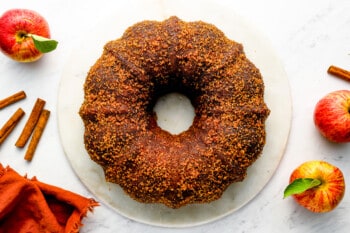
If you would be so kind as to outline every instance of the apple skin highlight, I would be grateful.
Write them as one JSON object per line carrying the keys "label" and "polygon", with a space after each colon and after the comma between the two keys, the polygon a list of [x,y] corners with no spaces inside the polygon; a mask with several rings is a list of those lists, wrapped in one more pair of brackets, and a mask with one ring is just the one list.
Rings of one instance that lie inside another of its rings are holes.
{"label": "apple skin highlight", "polygon": [[316,105],[314,112],[314,123],[316,127],[324,137],[328,139],[333,142],[340,143],[350,142],[350,90],[338,90],[328,94],[319,101]]}
{"label": "apple skin highlight", "polygon": [[35,48],[33,40],[28,34],[33,34],[41,36],[46,38],[50,38],[50,33],[49,26],[47,22],[41,15],[34,11],[26,9],[13,9],[7,11],[1,16],[0,21],[0,50],[6,55],[16,61],[23,62],[32,62],[38,60],[43,54]]}
{"label": "apple skin highlight", "polygon": [[290,177],[290,183],[299,178],[310,178],[319,179],[322,183],[318,186],[310,189],[300,194],[294,194],[293,197],[300,205],[313,212],[317,213],[321,213],[328,212],[334,209],[341,201],[344,195],[345,191],[345,182],[344,177],[340,169],[334,166],[327,162],[323,161],[309,161],[302,164],[297,168],[293,171]]}

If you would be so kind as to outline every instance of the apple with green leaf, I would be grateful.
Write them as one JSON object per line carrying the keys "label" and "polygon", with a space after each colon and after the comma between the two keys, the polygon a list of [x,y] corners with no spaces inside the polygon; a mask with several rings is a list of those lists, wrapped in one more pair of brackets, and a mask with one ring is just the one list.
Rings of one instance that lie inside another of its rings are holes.
{"label": "apple with green leaf", "polygon": [[327,162],[314,160],[315,161],[309,161],[302,164],[292,172],[290,179],[290,183],[286,188],[284,192],[284,198],[292,195],[297,203],[309,210],[318,213],[328,212],[334,209],[341,201],[345,192],[345,182],[343,174],[339,168]]}
{"label": "apple with green leaf", "polygon": [[37,60],[42,57],[43,53],[50,52],[56,48],[58,42],[50,39],[50,32],[48,23],[40,14],[32,10],[26,9],[12,9],[5,12],[0,18],[0,50],[6,55],[16,61],[23,62],[32,62]]}
{"label": "apple with green leaf", "polygon": [[350,142],[350,90],[338,90],[328,94],[319,100],[315,107],[314,114],[314,122],[316,127],[324,137],[328,139],[333,142],[339,143],[343,143]]}

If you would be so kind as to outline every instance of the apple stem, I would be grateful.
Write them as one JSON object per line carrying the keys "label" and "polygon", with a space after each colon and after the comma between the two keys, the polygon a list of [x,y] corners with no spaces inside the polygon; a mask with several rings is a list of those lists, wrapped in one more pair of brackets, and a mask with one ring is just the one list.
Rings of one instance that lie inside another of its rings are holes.
{"label": "apple stem", "polygon": [[18,32],[17,32],[15,36],[16,38],[16,42],[21,43],[27,38],[30,37],[25,31],[20,31]]}
{"label": "apple stem", "polygon": [[19,32],[21,33],[18,33],[18,36],[21,38],[25,38],[29,37],[27,33],[23,32]]}

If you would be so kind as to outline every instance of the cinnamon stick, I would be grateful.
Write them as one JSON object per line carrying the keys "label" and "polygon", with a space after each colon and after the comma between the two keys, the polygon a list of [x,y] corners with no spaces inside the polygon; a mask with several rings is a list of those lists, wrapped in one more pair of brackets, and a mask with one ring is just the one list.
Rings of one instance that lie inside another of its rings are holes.
{"label": "cinnamon stick", "polygon": [[7,98],[0,100],[0,109],[4,108],[16,102],[25,98],[26,98],[26,95],[24,91],[19,91],[21,92],[18,92],[12,95],[7,97]]}
{"label": "cinnamon stick", "polygon": [[17,124],[21,119],[25,113],[20,107],[9,119],[3,126],[0,130],[0,145],[2,144],[9,134],[10,134]]}
{"label": "cinnamon stick", "polygon": [[21,148],[24,147],[31,135],[34,129],[34,128],[38,121],[41,113],[43,109],[46,102],[43,100],[39,98],[38,98],[35,103],[35,104],[27,121],[15,145],[16,146]]}
{"label": "cinnamon stick", "polygon": [[348,71],[339,67],[331,65],[328,69],[327,71],[328,73],[336,76],[347,81],[350,81],[350,71]]}
{"label": "cinnamon stick", "polygon": [[33,135],[30,142],[25,155],[24,159],[28,161],[31,161],[34,155],[36,149],[41,137],[44,130],[47,122],[50,115],[50,111],[45,109],[41,111],[41,113],[38,121],[36,125],[34,130]]}

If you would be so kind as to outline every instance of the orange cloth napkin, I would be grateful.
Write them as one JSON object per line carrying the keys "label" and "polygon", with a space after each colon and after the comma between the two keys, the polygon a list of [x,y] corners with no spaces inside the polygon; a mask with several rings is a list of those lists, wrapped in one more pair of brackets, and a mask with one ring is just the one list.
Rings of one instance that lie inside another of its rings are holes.
{"label": "orange cloth napkin", "polygon": [[95,200],[87,198],[63,189],[40,182],[34,177],[30,179],[21,176],[9,167],[4,168],[0,163],[0,233],[39,233],[43,232],[48,233],[64,233],[79,232],[82,218],[98,204]]}

